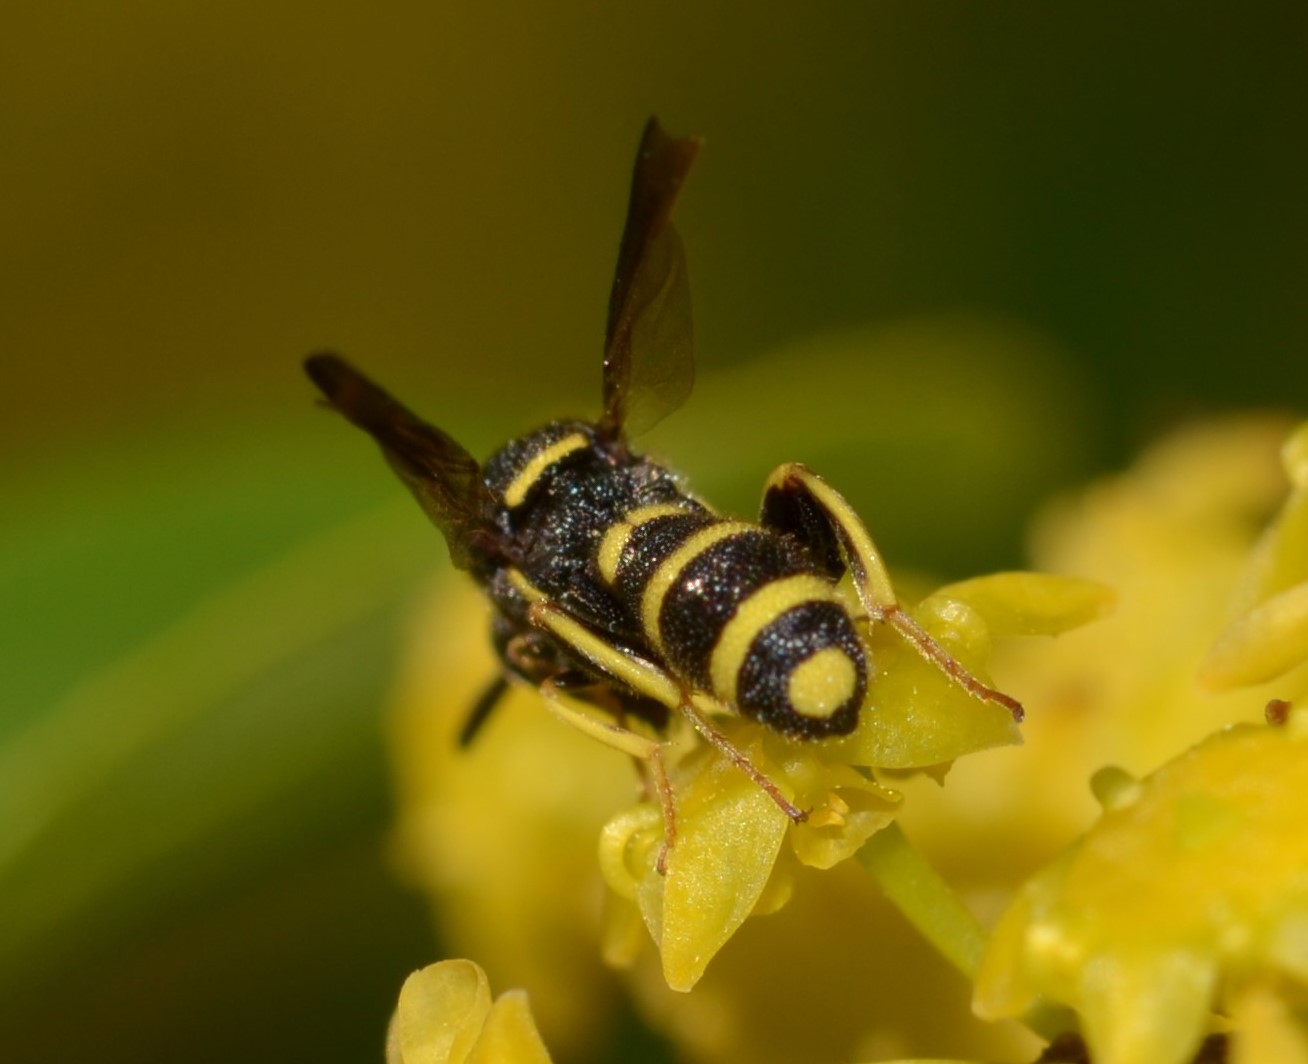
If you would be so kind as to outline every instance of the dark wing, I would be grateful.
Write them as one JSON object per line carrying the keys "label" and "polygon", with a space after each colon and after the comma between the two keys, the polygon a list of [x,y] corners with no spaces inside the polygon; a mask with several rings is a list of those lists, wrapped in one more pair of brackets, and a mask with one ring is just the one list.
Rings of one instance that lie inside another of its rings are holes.
{"label": "dark wing", "polygon": [[462,569],[469,567],[469,533],[489,526],[493,502],[476,459],[448,435],[419,419],[391,396],[334,354],[315,354],[305,361],[305,371],[326,397],[329,404],[375,439],[387,460],[446,539],[454,564]]}
{"label": "dark wing", "polygon": [[694,376],[691,306],[682,241],[669,219],[677,195],[702,143],[699,138],[671,138],[653,117],[645,127],[634,169],[630,199],[609,305],[603,375],[604,412],[598,426],[600,438],[614,440],[646,430],[685,401],[691,390]]}

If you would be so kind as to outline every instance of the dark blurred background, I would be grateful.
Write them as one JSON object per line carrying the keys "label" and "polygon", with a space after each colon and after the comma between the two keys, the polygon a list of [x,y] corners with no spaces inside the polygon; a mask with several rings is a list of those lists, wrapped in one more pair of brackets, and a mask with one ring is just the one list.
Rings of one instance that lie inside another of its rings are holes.
{"label": "dark blurred background", "polygon": [[647,114],[708,141],[677,214],[690,259],[702,383],[687,408],[653,436],[712,498],[747,511],[772,463],[802,457],[828,472],[864,511],[891,560],[948,576],[1021,562],[1023,528],[1040,498],[1124,461],[1142,441],[1176,421],[1248,406],[1302,407],[1308,390],[1307,9],[1297,4],[778,3],[544,4],[127,3],[11,3],[0,40],[0,880],[0,1058],[18,1061],[374,1060],[400,979],[438,954],[423,902],[395,884],[384,855],[390,801],[380,719],[408,608],[445,555],[367,447],[315,408],[298,362],[324,345],[344,352],[480,453],[544,415],[595,412],[604,310],[635,143]]}

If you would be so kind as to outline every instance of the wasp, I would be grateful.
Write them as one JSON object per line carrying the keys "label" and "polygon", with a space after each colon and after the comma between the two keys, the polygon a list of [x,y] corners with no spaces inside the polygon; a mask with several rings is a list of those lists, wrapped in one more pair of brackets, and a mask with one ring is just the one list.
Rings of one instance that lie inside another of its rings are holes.
{"label": "wasp", "polygon": [[[800,741],[847,735],[857,726],[874,664],[859,624],[886,624],[973,696],[1003,705],[1020,721],[1021,704],[974,678],[900,606],[880,554],[854,510],[832,487],[799,463],[784,464],[767,479],[757,524],[724,518],[687,490],[682,476],[655,459],[633,452],[629,440],[681,405],[690,394],[694,371],[690,299],[682,242],[669,216],[702,141],[670,136],[651,118],[640,142],[608,310],[602,373],[602,412],[597,421],[558,421],[506,443],[482,465],[449,435],[423,421],[338,357],[324,352],[306,360],[308,374],[331,406],[374,438],[389,463],[443,535],[455,565],[470,572],[493,604],[492,638],[503,669],[469,715],[460,740],[468,743],[515,676],[555,700],[563,693],[622,721],[635,717],[662,731],[672,713],[683,713],[699,733],[758,783],[793,821],[807,818],[711,721],[716,711],[733,711]],[[672,797],[660,764],[659,769],[667,848],[673,833]],[[849,573],[857,609],[835,587]]]}

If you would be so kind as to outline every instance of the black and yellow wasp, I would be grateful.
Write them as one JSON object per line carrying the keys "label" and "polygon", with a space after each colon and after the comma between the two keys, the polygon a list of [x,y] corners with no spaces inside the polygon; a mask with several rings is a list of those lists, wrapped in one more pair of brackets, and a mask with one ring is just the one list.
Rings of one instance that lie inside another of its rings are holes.
{"label": "black and yellow wasp", "polygon": [[[859,625],[886,623],[973,695],[1004,705],[1020,720],[1021,706],[972,677],[900,608],[882,561],[860,519],[840,495],[801,464],[785,464],[768,477],[758,524],[723,518],[686,490],[679,474],[630,449],[629,436],[650,427],[688,398],[693,378],[690,301],[682,244],[669,215],[701,141],[669,137],[651,118],[639,147],[609,306],[603,365],[603,411],[598,421],[559,421],[508,442],[482,465],[452,438],[417,417],[333,354],[312,355],[305,369],[331,405],[378,442],[386,458],[445,537],[455,565],[470,571],[494,605],[493,640],[505,670],[476,705],[462,736],[466,743],[505,690],[507,675],[601,708],[616,719],[638,718],[660,729],[676,711],[769,793],[794,821],[806,817],[714,725],[704,708],[732,710],[801,741],[849,734],[858,723],[873,666]],[[848,569],[859,608],[852,610],[835,586]],[[664,777],[659,785],[671,837],[671,795]]]}

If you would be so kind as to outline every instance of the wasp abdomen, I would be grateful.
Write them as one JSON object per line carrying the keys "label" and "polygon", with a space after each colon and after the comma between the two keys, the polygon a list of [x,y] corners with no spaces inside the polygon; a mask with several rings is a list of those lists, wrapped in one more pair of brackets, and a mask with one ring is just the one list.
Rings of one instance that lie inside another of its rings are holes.
{"label": "wasp abdomen", "polygon": [[809,557],[788,539],[757,526],[724,520],[692,505],[667,504],[634,509],[605,533],[595,558],[598,571],[671,671],[692,686],[710,692],[748,716],[786,733],[812,737],[852,732],[866,689],[868,663],[851,617],[827,580],[815,573]]}

